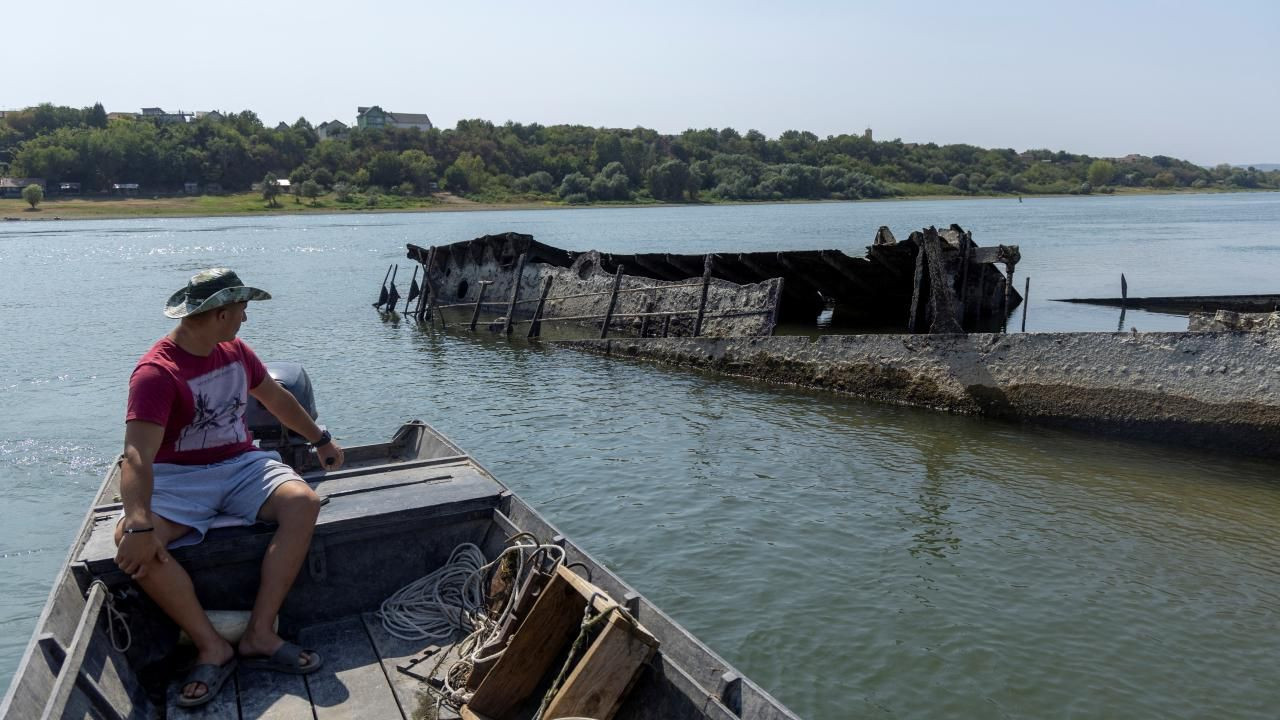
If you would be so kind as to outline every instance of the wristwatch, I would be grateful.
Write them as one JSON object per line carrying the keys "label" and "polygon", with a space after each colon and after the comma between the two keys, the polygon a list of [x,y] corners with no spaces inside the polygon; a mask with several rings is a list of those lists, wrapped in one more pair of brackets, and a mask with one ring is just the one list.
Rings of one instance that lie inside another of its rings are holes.
{"label": "wristwatch", "polygon": [[324,429],[319,439],[311,443],[312,447],[317,448],[323,447],[332,442],[332,437],[330,433],[327,429]]}

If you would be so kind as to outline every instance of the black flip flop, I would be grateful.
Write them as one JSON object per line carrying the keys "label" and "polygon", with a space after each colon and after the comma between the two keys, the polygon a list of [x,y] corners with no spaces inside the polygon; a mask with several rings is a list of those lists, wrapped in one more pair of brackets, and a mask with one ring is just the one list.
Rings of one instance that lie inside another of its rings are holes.
{"label": "black flip flop", "polygon": [[[309,674],[317,670],[323,663],[322,657],[313,650],[307,650],[295,644],[286,641],[269,657],[242,657],[241,662],[246,668],[279,672],[290,674],[303,675]],[[305,652],[311,659],[305,664],[301,661],[299,655]]]}
{"label": "black flip flop", "polygon": [[[223,665],[207,664],[196,665],[189,673],[179,688],[176,703],[179,707],[190,708],[203,705],[211,701],[218,693],[236,668],[237,661],[234,657]],[[194,698],[188,697],[182,693],[184,688],[193,683],[201,683],[207,688],[205,693]]]}

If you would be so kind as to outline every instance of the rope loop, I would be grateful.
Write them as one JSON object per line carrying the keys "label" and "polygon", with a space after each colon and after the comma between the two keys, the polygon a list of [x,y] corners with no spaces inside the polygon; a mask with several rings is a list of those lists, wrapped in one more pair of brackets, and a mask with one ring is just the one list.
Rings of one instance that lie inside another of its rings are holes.
{"label": "rope loop", "polygon": [[[90,590],[96,585],[102,588],[104,595],[104,606],[107,613],[107,620],[108,634],[113,648],[117,651],[123,653],[128,651],[132,643],[131,631],[126,616],[116,608],[114,594],[106,583],[100,579],[95,579],[90,586]],[[125,639],[121,642],[117,635],[117,626]]]}

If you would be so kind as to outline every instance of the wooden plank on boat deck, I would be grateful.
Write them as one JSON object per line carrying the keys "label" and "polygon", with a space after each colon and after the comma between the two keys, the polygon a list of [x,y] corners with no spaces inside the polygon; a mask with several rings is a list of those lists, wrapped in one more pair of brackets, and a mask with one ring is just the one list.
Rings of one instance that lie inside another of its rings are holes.
{"label": "wooden plank on boat deck", "polygon": [[[424,682],[398,671],[397,666],[421,652],[431,642],[422,640],[412,641],[402,640],[391,635],[383,628],[380,618],[374,612],[362,614],[362,619],[379,657],[405,718],[412,720],[435,717],[434,710],[437,696],[427,690]],[[434,656],[419,666],[423,675],[436,667],[439,656]],[[439,714],[439,720],[456,720],[460,716],[447,707]],[[456,656],[443,659],[436,676],[442,675]],[[456,646],[436,642],[446,649],[440,652],[456,653]]]}
{"label": "wooden plank on boat deck", "polygon": [[235,673],[224,684],[219,693],[214,698],[204,705],[192,708],[182,708],[177,705],[177,699],[185,682],[181,678],[169,684],[166,694],[166,717],[187,720],[240,720],[239,703],[237,697],[238,693]]}
{"label": "wooden plank on boat deck", "polygon": [[656,651],[658,641],[644,629],[622,618],[619,610],[613,609],[606,625],[576,665],[546,710],[546,717],[553,718],[581,716],[609,720],[616,714],[642,667]]}
{"label": "wooden plank on boat deck", "polygon": [[243,718],[279,719],[312,718],[312,706],[303,676],[258,669],[250,669],[241,664],[237,671],[241,713]]}
{"label": "wooden plank on boat deck", "polygon": [[324,666],[306,678],[316,720],[363,719],[380,720],[404,716],[362,620],[353,616],[338,621],[307,627],[299,635],[299,644],[322,655]]}

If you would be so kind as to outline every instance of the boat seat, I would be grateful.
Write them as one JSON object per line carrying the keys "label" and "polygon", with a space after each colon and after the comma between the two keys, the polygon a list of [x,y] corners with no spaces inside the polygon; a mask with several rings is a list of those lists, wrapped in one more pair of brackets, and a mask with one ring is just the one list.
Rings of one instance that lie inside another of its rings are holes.
{"label": "boat seat", "polygon": [[[313,549],[327,540],[377,534],[399,524],[418,524],[427,519],[490,512],[496,507],[506,489],[466,456],[449,457],[371,465],[303,476],[324,500],[315,529]],[[172,556],[189,568],[212,568],[242,561],[259,562],[275,526],[265,522],[250,526],[214,527],[201,543],[172,550]],[[94,513],[92,530],[76,562],[76,570],[115,585],[129,580],[115,565],[114,528],[122,506],[118,503],[96,507]]]}

